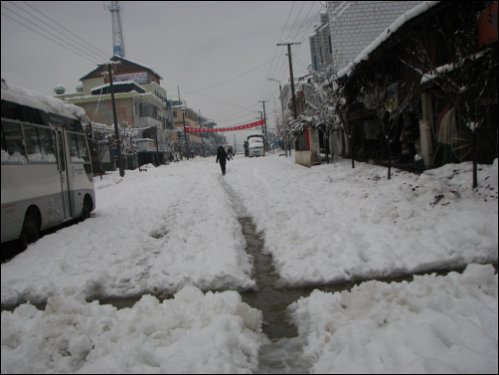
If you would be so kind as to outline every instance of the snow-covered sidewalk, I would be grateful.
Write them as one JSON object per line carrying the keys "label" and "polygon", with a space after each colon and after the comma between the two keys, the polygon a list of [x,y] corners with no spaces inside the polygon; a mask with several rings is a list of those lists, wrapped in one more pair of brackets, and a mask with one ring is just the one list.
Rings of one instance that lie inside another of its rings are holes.
{"label": "snow-covered sidewalk", "polygon": [[286,158],[268,157],[264,159],[242,160],[230,169],[225,181],[238,196],[259,230],[263,231],[266,249],[271,253],[281,278],[289,284],[315,284],[373,278],[397,274],[404,274],[463,266],[473,262],[498,263],[498,248],[497,159],[494,165],[482,165],[479,172],[479,189],[475,192],[471,187],[471,163],[452,164],[417,175],[395,170],[391,180],[386,179],[386,168],[360,163],[352,170],[350,160],[342,160],[334,164],[317,166],[310,169],[298,166]]}

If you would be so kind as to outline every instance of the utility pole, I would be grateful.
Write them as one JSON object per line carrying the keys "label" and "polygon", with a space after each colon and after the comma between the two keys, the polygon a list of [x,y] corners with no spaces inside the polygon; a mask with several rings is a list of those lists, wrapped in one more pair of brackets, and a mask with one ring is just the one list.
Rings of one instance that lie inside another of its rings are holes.
{"label": "utility pole", "polygon": [[264,124],[263,131],[265,138],[265,148],[267,152],[269,151],[268,142],[267,126],[266,117],[266,110],[265,103],[269,101],[267,100],[260,100],[262,101],[258,101],[263,104],[263,116]]}
{"label": "utility pole", "polygon": [[[285,147],[286,157],[288,157],[288,131],[286,124],[284,110],[282,94],[282,88],[280,80],[279,80],[272,78],[268,78],[266,79],[270,81],[277,82],[279,85],[279,96],[281,107],[282,125],[285,137]],[[290,152],[289,152],[290,155],[292,153]]]}
{"label": "utility pole", "polygon": [[179,101],[182,106],[182,115],[183,123],[184,135],[185,147],[186,157],[188,161],[189,159],[188,140],[187,135],[186,129],[185,114],[185,109],[182,103],[180,95],[180,91],[179,86],[177,86],[178,92],[178,97]]}
{"label": "utility pole", "polygon": [[159,150],[158,133],[157,129],[158,130],[157,126],[155,126],[155,132],[156,150],[156,155],[155,166],[158,167],[159,165]]}
{"label": "utility pole", "polygon": [[293,69],[292,64],[291,45],[298,45],[302,43],[296,42],[289,42],[287,43],[278,43],[277,46],[287,46],[288,52],[287,57],[288,55],[289,64],[290,76],[290,80],[292,95],[293,115],[295,120],[298,117],[297,110],[295,93],[294,82]]}
{"label": "utility pole", "polygon": [[[205,151],[204,144],[203,131],[200,131],[199,136],[200,134],[201,142],[201,148],[202,156],[205,157]],[[201,118],[202,120],[201,114],[201,110],[198,110],[199,114],[199,116],[198,120],[200,129],[202,128],[202,123]]]}
{"label": "utility pole", "polygon": [[110,89],[112,104],[114,124],[117,149],[118,156],[119,172],[121,177],[125,176],[124,175],[124,171],[121,150],[120,139],[117,121],[116,109],[114,93],[113,80],[111,64],[107,64],[110,83]]}

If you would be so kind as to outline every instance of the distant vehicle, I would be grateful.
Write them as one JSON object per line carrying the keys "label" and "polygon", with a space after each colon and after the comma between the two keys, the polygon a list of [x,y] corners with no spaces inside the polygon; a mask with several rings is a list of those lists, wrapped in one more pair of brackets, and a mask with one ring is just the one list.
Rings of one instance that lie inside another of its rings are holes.
{"label": "distant vehicle", "polygon": [[2,81],[1,100],[1,242],[19,239],[24,247],[39,238],[41,231],[75,218],[88,218],[95,205],[92,165],[87,141],[78,115],[85,114],[79,107],[66,104],[57,99],[36,94],[20,88],[6,86]]}
{"label": "distant vehicle", "polygon": [[263,135],[261,134],[252,134],[247,137],[248,147],[248,155],[249,157],[258,156],[265,156],[265,149],[264,145],[265,143],[265,139]]}

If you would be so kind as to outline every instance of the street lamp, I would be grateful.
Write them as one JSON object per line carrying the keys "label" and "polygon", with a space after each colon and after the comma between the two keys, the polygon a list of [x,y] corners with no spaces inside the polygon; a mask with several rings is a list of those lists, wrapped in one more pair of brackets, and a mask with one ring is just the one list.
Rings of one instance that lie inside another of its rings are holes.
{"label": "street lamp", "polygon": [[285,146],[286,156],[288,156],[288,140],[287,127],[285,126],[284,109],[282,101],[283,101],[282,94],[282,90],[281,81],[273,78],[267,78],[267,80],[275,82],[277,82],[279,86],[279,96],[281,104],[281,111],[283,126],[285,133]]}

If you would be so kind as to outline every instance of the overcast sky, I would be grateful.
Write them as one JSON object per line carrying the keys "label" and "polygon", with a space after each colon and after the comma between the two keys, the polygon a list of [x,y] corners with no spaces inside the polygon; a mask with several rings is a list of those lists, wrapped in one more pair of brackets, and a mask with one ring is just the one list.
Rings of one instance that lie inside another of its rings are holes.
{"label": "overcast sky", "polygon": [[[177,98],[177,85],[191,108],[214,120],[221,126],[231,126],[255,120],[261,107],[260,100],[270,100],[267,109],[270,127],[274,124],[273,111],[281,111],[278,99],[278,84],[267,80],[270,76],[281,80],[284,86],[290,75],[285,47],[275,47],[278,41],[301,41],[301,45],[293,47],[293,62],[295,74],[304,73],[310,62],[309,36],[319,21],[319,14],[323,6],[322,2],[123,2],[123,24],[126,58],[150,67],[162,77],[161,86],[165,87],[169,98]],[[21,2],[1,1],[1,76],[8,82],[47,94],[52,94],[54,86],[61,84],[66,87],[66,92],[74,92],[80,78],[95,68],[97,64],[106,62],[112,55],[112,29],[111,14],[105,6],[111,2]],[[81,41],[71,34],[69,30],[92,45],[86,49]],[[59,40],[67,36],[74,39],[68,43]],[[49,25],[59,29],[55,32]],[[61,29],[60,24],[68,30]]]}

